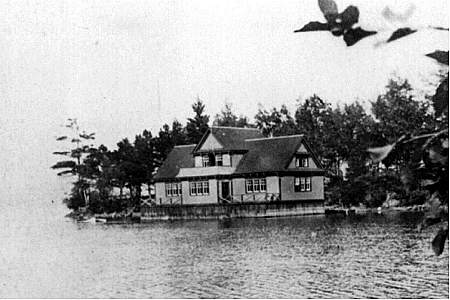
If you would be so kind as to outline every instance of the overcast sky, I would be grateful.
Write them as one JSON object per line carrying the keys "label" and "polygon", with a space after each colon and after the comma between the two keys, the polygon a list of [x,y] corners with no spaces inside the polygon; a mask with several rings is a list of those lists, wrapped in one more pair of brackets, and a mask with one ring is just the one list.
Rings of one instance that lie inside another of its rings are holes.
{"label": "overcast sky", "polygon": [[352,3],[360,7],[360,20],[365,28],[377,30],[381,33],[366,39],[348,49],[342,40],[327,33],[292,33],[310,20],[323,20],[316,0],[274,1],[213,0],[131,1],[0,1],[0,99],[1,103],[0,128],[0,193],[2,205],[33,201],[59,201],[65,186],[48,167],[56,161],[51,153],[57,147],[53,138],[63,130],[59,126],[68,117],[77,117],[82,127],[97,133],[97,142],[113,147],[122,137],[132,137],[146,128],[156,132],[163,124],[176,118],[183,123],[191,113],[191,105],[198,95],[207,104],[206,112],[213,117],[228,101],[236,111],[253,118],[260,104],[266,108],[285,104],[293,111],[297,99],[316,94],[333,103],[347,103],[359,98],[362,102],[373,99],[385,88],[388,78],[395,74],[408,78],[419,89],[432,89],[433,77],[441,67],[423,55],[438,49],[448,50],[448,32],[425,30],[391,44],[375,47],[376,43],[387,38],[395,27],[381,17],[381,11],[388,3],[393,10],[402,12],[413,2],[417,8],[406,26],[448,26],[448,1],[337,1],[340,10]]}

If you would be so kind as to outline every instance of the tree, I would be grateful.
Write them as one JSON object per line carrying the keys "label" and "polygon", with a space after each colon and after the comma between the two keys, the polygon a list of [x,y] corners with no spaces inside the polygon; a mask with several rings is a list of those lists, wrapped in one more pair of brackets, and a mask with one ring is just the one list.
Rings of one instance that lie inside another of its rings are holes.
{"label": "tree", "polygon": [[216,126],[238,127],[251,127],[251,126],[247,117],[241,115],[239,117],[233,113],[231,105],[232,104],[226,103],[224,108],[221,110],[220,114],[217,114],[213,123]]}
{"label": "tree", "polygon": [[340,139],[336,139],[332,136],[329,142],[337,141],[340,145],[335,145],[339,159],[347,161],[349,166],[347,178],[353,178],[368,173],[368,164],[369,154],[364,150],[371,146],[373,140],[376,139],[376,132],[372,132],[374,125],[374,121],[372,117],[367,114],[361,104],[355,101],[354,103],[345,105],[342,112],[340,114],[341,117],[340,124],[338,131]]}
{"label": "tree", "polygon": [[119,180],[124,183],[129,190],[130,194],[131,202],[128,206],[135,206],[140,199],[141,193],[141,188],[142,184],[146,182],[147,171],[144,165],[140,161],[136,150],[134,146],[130,142],[127,138],[125,138],[117,144],[118,148],[115,152],[117,161],[117,166],[116,166],[119,170],[118,174],[121,176]]}
{"label": "tree", "polygon": [[378,97],[376,101],[372,103],[372,112],[382,128],[382,135],[385,139],[387,143],[391,143],[399,138],[406,133],[414,135],[429,131],[435,129],[435,122],[433,116],[430,111],[430,103],[427,101],[416,101],[412,93],[412,88],[407,80],[395,79],[390,79],[386,87],[386,92]]}
{"label": "tree", "polygon": [[136,159],[143,170],[145,170],[144,182],[147,186],[149,194],[150,196],[150,187],[153,183],[153,176],[157,167],[160,165],[161,158],[159,153],[156,147],[156,139],[153,138],[150,131],[144,130],[141,135],[137,135],[134,142],[134,146],[136,153]]}
{"label": "tree", "polygon": [[304,135],[307,141],[314,147],[315,151],[327,168],[330,168],[332,164],[336,162],[337,158],[337,153],[330,143],[332,141],[336,141],[336,139],[332,139],[329,133],[337,133],[331,128],[338,129],[341,119],[337,118],[333,120],[331,105],[323,100],[315,94],[303,101],[298,100],[298,105],[295,114],[295,122],[299,133]]}
{"label": "tree", "polygon": [[158,137],[155,138],[155,149],[159,154],[159,164],[164,160],[175,145],[183,145],[188,144],[188,139],[185,132],[187,131],[182,127],[181,123],[176,120],[172,124],[172,128],[170,128],[168,124],[164,124],[162,130],[161,128],[158,134]]}
{"label": "tree", "polygon": [[[400,161],[404,163],[408,159],[401,178],[404,185],[408,187],[417,183],[429,192],[429,197],[427,203],[430,208],[423,220],[420,228],[440,223],[440,227],[432,242],[432,247],[436,255],[440,255],[443,251],[449,231],[448,224],[448,164],[449,140],[448,133],[448,123],[439,121],[448,118],[448,72],[446,77],[442,80],[432,98],[436,123],[432,126],[424,126],[423,118],[431,118],[426,110],[420,110],[424,115],[413,115],[409,109],[405,112],[412,118],[407,122],[403,121],[399,123],[392,121],[388,124],[393,124],[398,126],[387,126],[391,135],[390,144],[380,147],[368,149],[373,162],[382,162],[387,165]],[[398,92],[396,96],[402,100],[402,104],[411,107],[411,99]],[[447,62],[448,66],[448,52],[446,52]],[[440,63],[440,55],[436,59]],[[420,130],[415,126],[420,125]]]}
{"label": "tree", "polygon": [[89,185],[88,178],[85,174],[83,167],[83,159],[89,152],[93,145],[89,143],[95,139],[95,133],[88,134],[84,131],[80,132],[80,128],[77,119],[71,117],[63,127],[70,129],[70,134],[57,137],[56,140],[59,142],[69,142],[71,146],[67,146],[63,151],[56,151],[52,154],[66,156],[66,160],[59,161],[51,167],[51,169],[62,170],[56,174],[60,176],[68,175],[77,177],[76,181],[68,199],[65,201],[69,207],[76,209],[85,205],[88,200],[88,193]]}
{"label": "tree", "polygon": [[186,127],[186,131],[187,139],[188,143],[195,144],[199,142],[206,131],[208,130],[209,116],[204,114],[205,105],[203,103],[198,97],[197,100],[192,106],[192,108],[195,114],[194,118],[189,118]]}
{"label": "tree", "polygon": [[261,129],[263,134],[267,136],[273,136],[290,135],[298,133],[294,120],[290,114],[286,106],[282,105],[279,111],[274,107],[270,112],[262,108],[259,108],[258,113],[255,115],[256,125],[259,129]]}

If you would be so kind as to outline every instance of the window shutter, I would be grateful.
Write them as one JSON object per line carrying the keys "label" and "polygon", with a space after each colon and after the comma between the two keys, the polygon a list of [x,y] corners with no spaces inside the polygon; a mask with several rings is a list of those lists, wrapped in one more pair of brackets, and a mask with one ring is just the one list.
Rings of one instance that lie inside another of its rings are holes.
{"label": "window shutter", "polygon": [[231,163],[230,154],[226,153],[228,154],[223,154],[223,166],[231,166]]}
{"label": "window shutter", "polygon": [[196,156],[195,157],[195,167],[202,167],[202,157],[198,155]]}

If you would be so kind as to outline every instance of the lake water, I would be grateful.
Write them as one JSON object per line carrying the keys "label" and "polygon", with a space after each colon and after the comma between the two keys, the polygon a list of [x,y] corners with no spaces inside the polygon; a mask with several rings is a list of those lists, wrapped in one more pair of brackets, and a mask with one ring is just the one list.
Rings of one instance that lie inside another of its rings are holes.
{"label": "lake water", "polygon": [[1,227],[0,297],[128,297],[189,298],[195,297],[248,298],[334,298],[377,297],[449,298],[448,242],[442,256],[436,258],[430,249],[431,229],[421,233],[415,231],[420,215],[411,213],[390,213],[344,217],[317,216],[270,219],[242,219],[225,222],[217,221],[162,222],[149,224],[119,225],[77,224],[59,215],[48,218],[40,218],[33,222],[2,221]]}

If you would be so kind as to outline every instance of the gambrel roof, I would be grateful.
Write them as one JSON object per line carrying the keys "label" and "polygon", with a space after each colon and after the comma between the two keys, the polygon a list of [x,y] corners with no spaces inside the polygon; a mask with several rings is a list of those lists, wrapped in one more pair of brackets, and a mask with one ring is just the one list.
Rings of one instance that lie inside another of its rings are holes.
{"label": "gambrel roof", "polygon": [[[179,173],[180,168],[194,168],[194,155],[199,154],[201,146],[211,133],[223,147],[221,151],[225,150],[229,151],[238,150],[243,152],[243,156],[231,175],[235,176],[242,175],[248,175],[252,173],[267,173],[274,172],[279,173],[300,172],[298,171],[321,174],[325,173],[320,162],[304,139],[303,135],[296,135],[268,138],[264,138],[260,132],[256,129],[248,129],[225,127],[213,127],[206,132],[201,141],[196,145],[176,146],[170,153],[160,168],[155,176],[155,181],[161,181],[164,179],[175,179]],[[290,169],[289,164],[302,146],[307,149],[318,168],[300,168]]]}

